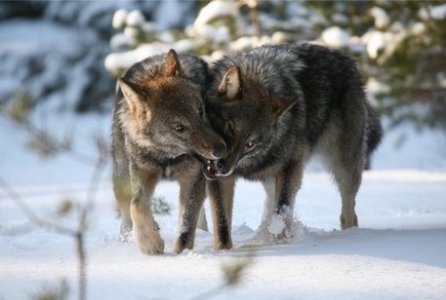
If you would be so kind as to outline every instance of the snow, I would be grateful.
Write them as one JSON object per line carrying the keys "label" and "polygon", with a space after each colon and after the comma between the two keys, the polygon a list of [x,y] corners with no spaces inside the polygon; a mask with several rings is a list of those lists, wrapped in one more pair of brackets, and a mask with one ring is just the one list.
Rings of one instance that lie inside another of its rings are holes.
{"label": "snow", "polygon": [[377,96],[381,94],[385,94],[389,92],[390,91],[390,87],[384,83],[379,81],[374,77],[370,77],[367,81],[366,86],[367,95],[369,100],[373,103],[377,101]]}
{"label": "snow", "polygon": [[434,19],[441,20],[445,19],[446,15],[446,4],[441,5],[435,6],[431,8],[431,14]]}
{"label": "snow", "polygon": [[366,46],[367,53],[370,58],[375,59],[379,57],[380,51],[383,51],[389,44],[394,38],[394,34],[388,32],[374,31],[370,31],[363,35],[362,38],[363,41]]}
{"label": "snow", "polygon": [[146,21],[144,15],[138,10],[132,10],[126,17],[126,24],[129,26],[133,26],[137,27],[140,26]]}
{"label": "snow", "polygon": [[[6,99],[12,98],[17,91],[28,94],[33,101],[42,103],[56,99],[53,103],[61,109],[74,109],[86,92],[91,77],[97,69],[95,63],[100,51],[99,47],[93,49],[91,45],[96,45],[97,38],[94,32],[88,29],[81,31],[72,28],[59,25],[54,22],[46,20],[35,20],[15,19],[2,22],[0,30],[0,39],[7,42],[0,44],[0,95],[4,95]],[[99,80],[96,84],[101,85],[105,81]],[[85,55],[87,50],[90,55]]]}
{"label": "snow", "polygon": [[346,31],[337,26],[333,26],[333,27],[328,28],[323,31],[321,37],[322,40],[328,47],[337,48],[347,47],[350,42],[350,34]]}
{"label": "snow", "polygon": [[112,23],[113,28],[118,29],[123,28],[126,24],[126,19],[128,14],[127,10],[123,9],[120,9],[116,11],[113,16]]}
{"label": "snow", "polygon": [[151,56],[164,53],[168,51],[171,47],[163,43],[155,42],[148,44],[144,44],[132,50],[122,52],[112,53],[108,55],[105,59],[105,67],[110,71],[122,69],[126,69],[135,63],[144,59]]}
{"label": "snow", "polygon": [[220,0],[210,1],[206,6],[201,9],[193,25],[196,28],[200,27],[205,26],[214,19],[225,16],[230,16],[235,17],[237,14],[237,7],[236,3]]}
{"label": "snow", "polygon": [[390,21],[389,17],[385,10],[379,7],[373,7],[370,11],[371,14],[375,20],[375,27],[379,29],[385,28],[385,27],[389,25]]}
{"label": "snow", "polygon": [[236,17],[238,13],[237,10],[237,4],[234,2],[229,2],[221,0],[216,0],[210,2],[200,10],[200,11],[192,26],[188,27],[186,32],[191,36],[202,38],[213,41],[217,43],[230,43],[230,34],[229,30],[227,26],[214,26],[209,24],[212,20],[223,17],[227,16],[232,17]]}
{"label": "snow", "polygon": [[446,4],[441,4],[443,5],[431,6],[426,9],[422,9],[419,13],[420,17],[425,20],[432,18],[436,20],[444,20],[442,19],[446,18]]}
{"label": "snow", "polygon": [[[62,26],[55,26],[51,21],[34,21],[18,19],[3,22],[0,32],[0,38],[8,43],[2,43],[0,50],[2,54],[7,53],[19,53],[23,55],[34,54],[34,55],[45,54],[49,52],[62,53],[70,56],[78,54],[81,50],[81,45],[85,43],[75,31]],[[92,39],[91,35],[88,31],[83,39]]]}
{"label": "snow", "polygon": [[[126,244],[119,241],[119,226],[112,189],[110,160],[100,182],[86,235],[88,270],[88,299],[171,299],[200,297],[218,299],[337,299],[446,299],[446,136],[444,132],[427,129],[420,131],[405,123],[397,129],[387,130],[382,144],[374,155],[372,170],[364,173],[363,182],[357,198],[357,212],[360,227],[343,231],[339,229],[340,197],[331,177],[315,162],[309,163],[304,176],[303,185],[297,196],[292,235],[287,243],[274,244],[268,231],[280,232],[284,224],[280,217],[260,229],[265,195],[260,184],[239,180],[236,189],[232,232],[234,245],[232,250],[214,251],[212,233],[198,229],[194,249],[178,255],[173,252],[178,229],[178,184],[164,181],[156,188],[155,195],[164,198],[172,208],[169,215],[156,215],[166,246],[165,255],[149,256],[139,253],[133,235]],[[32,119],[42,130],[49,130],[60,138],[74,133],[74,153],[62,153],[51,159],[42,159],[25,148],[30,138],[25,130],[0,113],[0,177],[8,182],[26,203],[39,215],[71,228],[77,227],[78,208],[64,217],[58,213],[61,203],[68,198],[79,206],[84,203],[97,156],[93,140],[97,134],[110,138],[111,114],[103,116],[94,115],[74,116],[65,109],[60,113],[61,99],[72,104],[88,76],[83,69],[88,62],[61,66],[59,53],[74,56],[81,52],[84,43],[93,39],[88,32],[80,32],[46,22],[20,21],[3,22],[0,38],[7,42],[0,46],[0,54],[15,52],[24,57],[30,53],[51,54],[42,64],[52,72],[27,86],[35,90],[66,75],[60,73],[64,68],[73,71],[70,86],[63,95],[54,95],[35,109]],[[34,226],[0,187],[0,299],[28,299],[47,286],[54,286],[63,278],[67,280],[71,299],[77,298],[78,263],[73,239],[50,230]],[[108,70],[124,69],[141,59],[173,49],[187,53],[206,39],[225,44],[228,49],[238,51],[255,44],[271,42],[271,38],[265,36],[261,38],[240,37],[231,43],[228,28],[211,26],[209,22],[218,17],[237,17],[237,7],[233,2],[211,1],[200,13],[193,26],[187,28],[188,38],[177,41],[172,34],[160,32],[159,41],[141,45],[137,49],[108,55],[104,63]],[[142,14],[117,11],[113,18],[113,28],[125,30],[115,35],[111,42],[113,48],[121,50],[134,43],[135,29],[124,29],[125,25],[138,25],[146,33],[158,32],[182,17],[185,11],[175,8],[181,1],[165,1],[155,16],[157,23],[145,22]],[[370,58],[377,59],[382,50],[393,44],[398,31],[393,24],[389,33],[370,31],[357,38],[339,27],[326,28],[321,39],[331,47],[365,48]],[[318,15],[310,13],[297,1],[289,15],[304,16],[280,25],[284,29],[307,27],[302,18],[310,24],[320,22]],[[247,264],[240,284],[230,287],[224,285],[224,269],[241,262]],[[19,80],[0,77],[0,95],[23,84]],[[366,84],[371,94],[386,91],[388,87],[373,78]],[[377,27],[386,26],[385,12],[375,10],[371,12]],[[1,69],[25,72],[17,62],[3,59]],[[445,5],[432,7],[431,13],[436,18],[444,18]],[[88,24],[99,4],[81,19]],[[212,226],[209,204],[205,204],[208,221]],[[278,32],[272,40],[285,39],[285,34]],[[212,57],[222,56],[223,51],[213,51]],[[268,20],[268,26],[277,26],[281,24]],[[423,32],[423,28],[418,25],[411,30]],[[65,12],[69,18],[71,8]]]}
{"label": "snow", "polygon": [[[234,249],[223,251],[212,250],[212,233],[198,230],[194,249],[178,255],[174,254],[173,247],[177,232],[178,186],[173,182],[164,182],[157,187],[155,194],[164,198],[172,208],[171,215],[156,215],[166,246],[166,254],[159,256],[147,256],[139,253],[132,236],[127,244],[119,241],[119,221],[116,216],[109,166],[101,181],[91,214],[91,223],[86,235],[88,267],[88,299],[161,299],[194,298],[209,292],[213,299],[333,299],[340,297],[351,299],[443,299],[446,294],[446,159],[446,135],[441,131],[425,130],[417,133],[413,126],[405,125],[395,130],[386,132],[383,143],[374,156],[372,171],[365,172],[362,185],[356,202],[360,228],[343,231],[339,230],[340,199],[329,175],[310,164],[305,172],[302,190],[298,194],[295,211],[296,223],[295,235],[286,244],[272,244],[256,231],[262,218],[264,192],[260,184],[239,180],[237,186],[234,206],[233,231]],[[0,174],[35,212],[42,216],[72,227],[76,226],[76,212],[64,218],[56,213],[62,199],[69,198],[80,203],[84,202],[95,159],[92,137],[99,133],[109,137],[111,116],[88,115],[83,117],[51,114],[44,123],[59,137],[71,129],[76,133],[74,148],[91,157],[91,163],[81,162],[71,154],[62,154],[53,159],[43,160],[23,148],[28,138],[26,132],[2,115],[0,119],[0,158]],[[69,285],[70,299],[77,298],[77,263],[74,240],[46,229],[33,227],[1,189],[0,194],[0,299],[27,299],[47,286],[56,286],[64,277]],[[224,268],[244,260],[249,255],[253,260],[245,269],[240,284],[224,288]],[[206,211],[210,223],[210,211],[206,202]],[[406,136],[405,142],[401,144],[401,136]]]}
{"label": "snow", "polygon": [[123,32],[126,37],[130,40],[135,41],[140,33],[140,32],[139,28],[135,27],[132,27],[128,26],[127,28],[126,26]]}
{"label": "snow", "polygon": [[114,49],[121,49],[127,47],[131,47],[129,46],[133,45],[133,39],[128,37],[126,34],[122,33],[118,33],[118,34],[113,35],[110,41],[111,48]]}

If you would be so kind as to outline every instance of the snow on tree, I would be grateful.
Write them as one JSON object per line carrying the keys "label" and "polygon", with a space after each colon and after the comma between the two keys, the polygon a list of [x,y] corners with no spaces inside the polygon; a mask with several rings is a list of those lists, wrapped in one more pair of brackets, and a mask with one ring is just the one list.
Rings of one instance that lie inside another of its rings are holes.
{"label": "snow on tree", "polygon": [[[218,58],[227,53],[247,50],[262,44],[307,41],[317,42],[349,53],[358,60],[359,66],[365,77],[369,96],[382,112],[392,116],[396,124],[404,120],[414,120],[425,124],[438,125],[446,125],[446,78],[445,69],[446,53],[445,49],[446,33],[446,4],[440,4],[435,1],[338,1],[265,1],[245,0],[235,1],[213,0],[202,7],[192,25],[187,26],[184,31],[161,31],[151,22],[132,24],[127,23],[111,40],[115,51],[106,58],[106,67],[115,74],[118,74],[135,62],[147,56],[164,52],[173,47],[179,52],[193,53],[212,59]],[[425,109],[413,109],[413,104],[425,106]],[[119,19],[122,12],[117,11],[114,18]]]}

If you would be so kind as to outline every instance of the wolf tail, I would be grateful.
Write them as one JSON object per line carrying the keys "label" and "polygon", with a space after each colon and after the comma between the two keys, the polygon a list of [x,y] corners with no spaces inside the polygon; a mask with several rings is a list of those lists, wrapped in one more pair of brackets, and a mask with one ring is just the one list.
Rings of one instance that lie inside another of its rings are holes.
{"label": "wolf tail", "polygon": [[381,123],[380,118],[376,111],[367,103],[367,137],[366,147],[367,145],[366,154],[366,159],[365,170],[369,170],[371,166],[370,162],[372,153],[374,152],[380,143],[383,135],[383,131]]}

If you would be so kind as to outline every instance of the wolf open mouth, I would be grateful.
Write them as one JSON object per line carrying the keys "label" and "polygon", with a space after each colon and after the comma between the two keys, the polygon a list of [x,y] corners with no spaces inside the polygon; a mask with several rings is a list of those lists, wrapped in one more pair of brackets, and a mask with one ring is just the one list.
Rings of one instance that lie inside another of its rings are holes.
{"label": "wolf open mouth", "polygon": [[208,158],[205,162],[204,169],[203,167],[203,172],[205,176],[208,180],[215,180],[218,176],[218,171],[216,165],[215,160],[208,160]]}

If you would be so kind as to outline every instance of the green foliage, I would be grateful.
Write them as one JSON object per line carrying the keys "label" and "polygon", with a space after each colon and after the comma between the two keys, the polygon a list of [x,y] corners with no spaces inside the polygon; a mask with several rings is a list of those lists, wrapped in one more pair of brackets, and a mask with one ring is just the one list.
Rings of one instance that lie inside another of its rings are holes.
{"label": "green foliage", "polygon": [[75,207],[75,200],[67,197],[66,197],[62,199],[57,210],[58,215],[63,216],[65,216],[72,212],[74,207]]}
{"label": "green foliage", "polygon": [[[321,1],[316,0],[290,1],[272,1],[238,0],[219,3],[233,8],[222,9],[222,14],[209,16],[209,20],[197,27],[193,26],[183,31],[151,32],[145,36],[145,40],[139,40],[132,45],[160,43],[174,47],[179,40],[188,41],[188,47],[179,47],[180,51],[213,58],[217,58],[226,53],[244,51],[266,43],[277,43],[316,40],[324,40],[323,35],[326,29],[336,26],[342,30],[350,40],[342,51],[347,53],[355,59],[366,84],[370,78],[378,84],[376,89],[370,93],[373,103],[381,113],[389,115],[395,126],[407,120],[426,126],[446,126],[446,29],[446,17],[441,15],[441,11],[435,10],[446,1],[425,1],[357,0],[347,1],[343,0]],[[229,32],[229,41],[224,37],[214,38],[213,33]],[[212,5],[211,1],[201,1],[197,8],[202,9],[207,5]]]}
{"label": "green foliage", "polygon": [[[377,57],[369,57],[366,51],[362,52],[358,60],[362,73],[366,78],[373,77],[383,84],[388,85],[388,90],[383,91],[377,95],[378,109],[383,113],[391,117],[394,126],[406,121],[410,121],[426,126],[446,127],[446,29],[446,17],[440,18],[432,15],[432,9],[446,2],[442,1],[344,1],[336,0],[334,1],[304,1],[307,6],[319,12],[324,18],[326,22],[319,28],[321,30],[330,26],[339,26],[354,36],[361,37],[368,33],[375,33],[390,34],[391,38],[378,52]],[[387,15],[388,21],[380,24],[373,15],[372,9],[380,9]],[[336,18],[344,14],[347,18]]]}
{"label": "green foliage", "polygon": [[225,281],[225,286],[234,286],[240,284],[244,274],[249,267],[253,264],[253,258],[252,253],[250,253],[245,257],[241,259],[232,262],[222,266],[222,269]]}
{"label": "green foliage", "polygon": [[51,134],[49,131],[43,130],[33,130],[30,136],[26,146],[31,150],[35,152],[43,158],[47,158],[64,151],[68,151],[71,149],[73,140],[71,136],[66,135],[64,139],[59,139]]}
{"label": "green foliage", "polygon": [[71,134],[67,134],[62,138],[57,137],[45,128],[39,128],[35,123],[31,117],[32,110],[34,106],[34,102],[28,94],[22,91],[17,91],[7,106],[7,113],[11,119],[15,121],[29,133],[28,141],[26,143],[26,147],[30,150],[35,152],[43,158],[47,158],[51,156],[62,152],[71,150],[73,141],[73,137]]}
{"label": "green foliage", "polygon": [[38,300],[64,300],[69,298],[69,292],[70,292],[68,283],[65,279],[61,279],[59,283],[52,285],[46,285],[42,287],[40,291],[35,294],[34,294],[32,298]]}
{"label": "green foliage", "polygon": [[33,107],[33,102],[30,96],[26,93],[22,91],[17,91],[13,97],[9,109],[9,114],[11,118],[15,121],[19,123],[23,123],[26,122]]}

